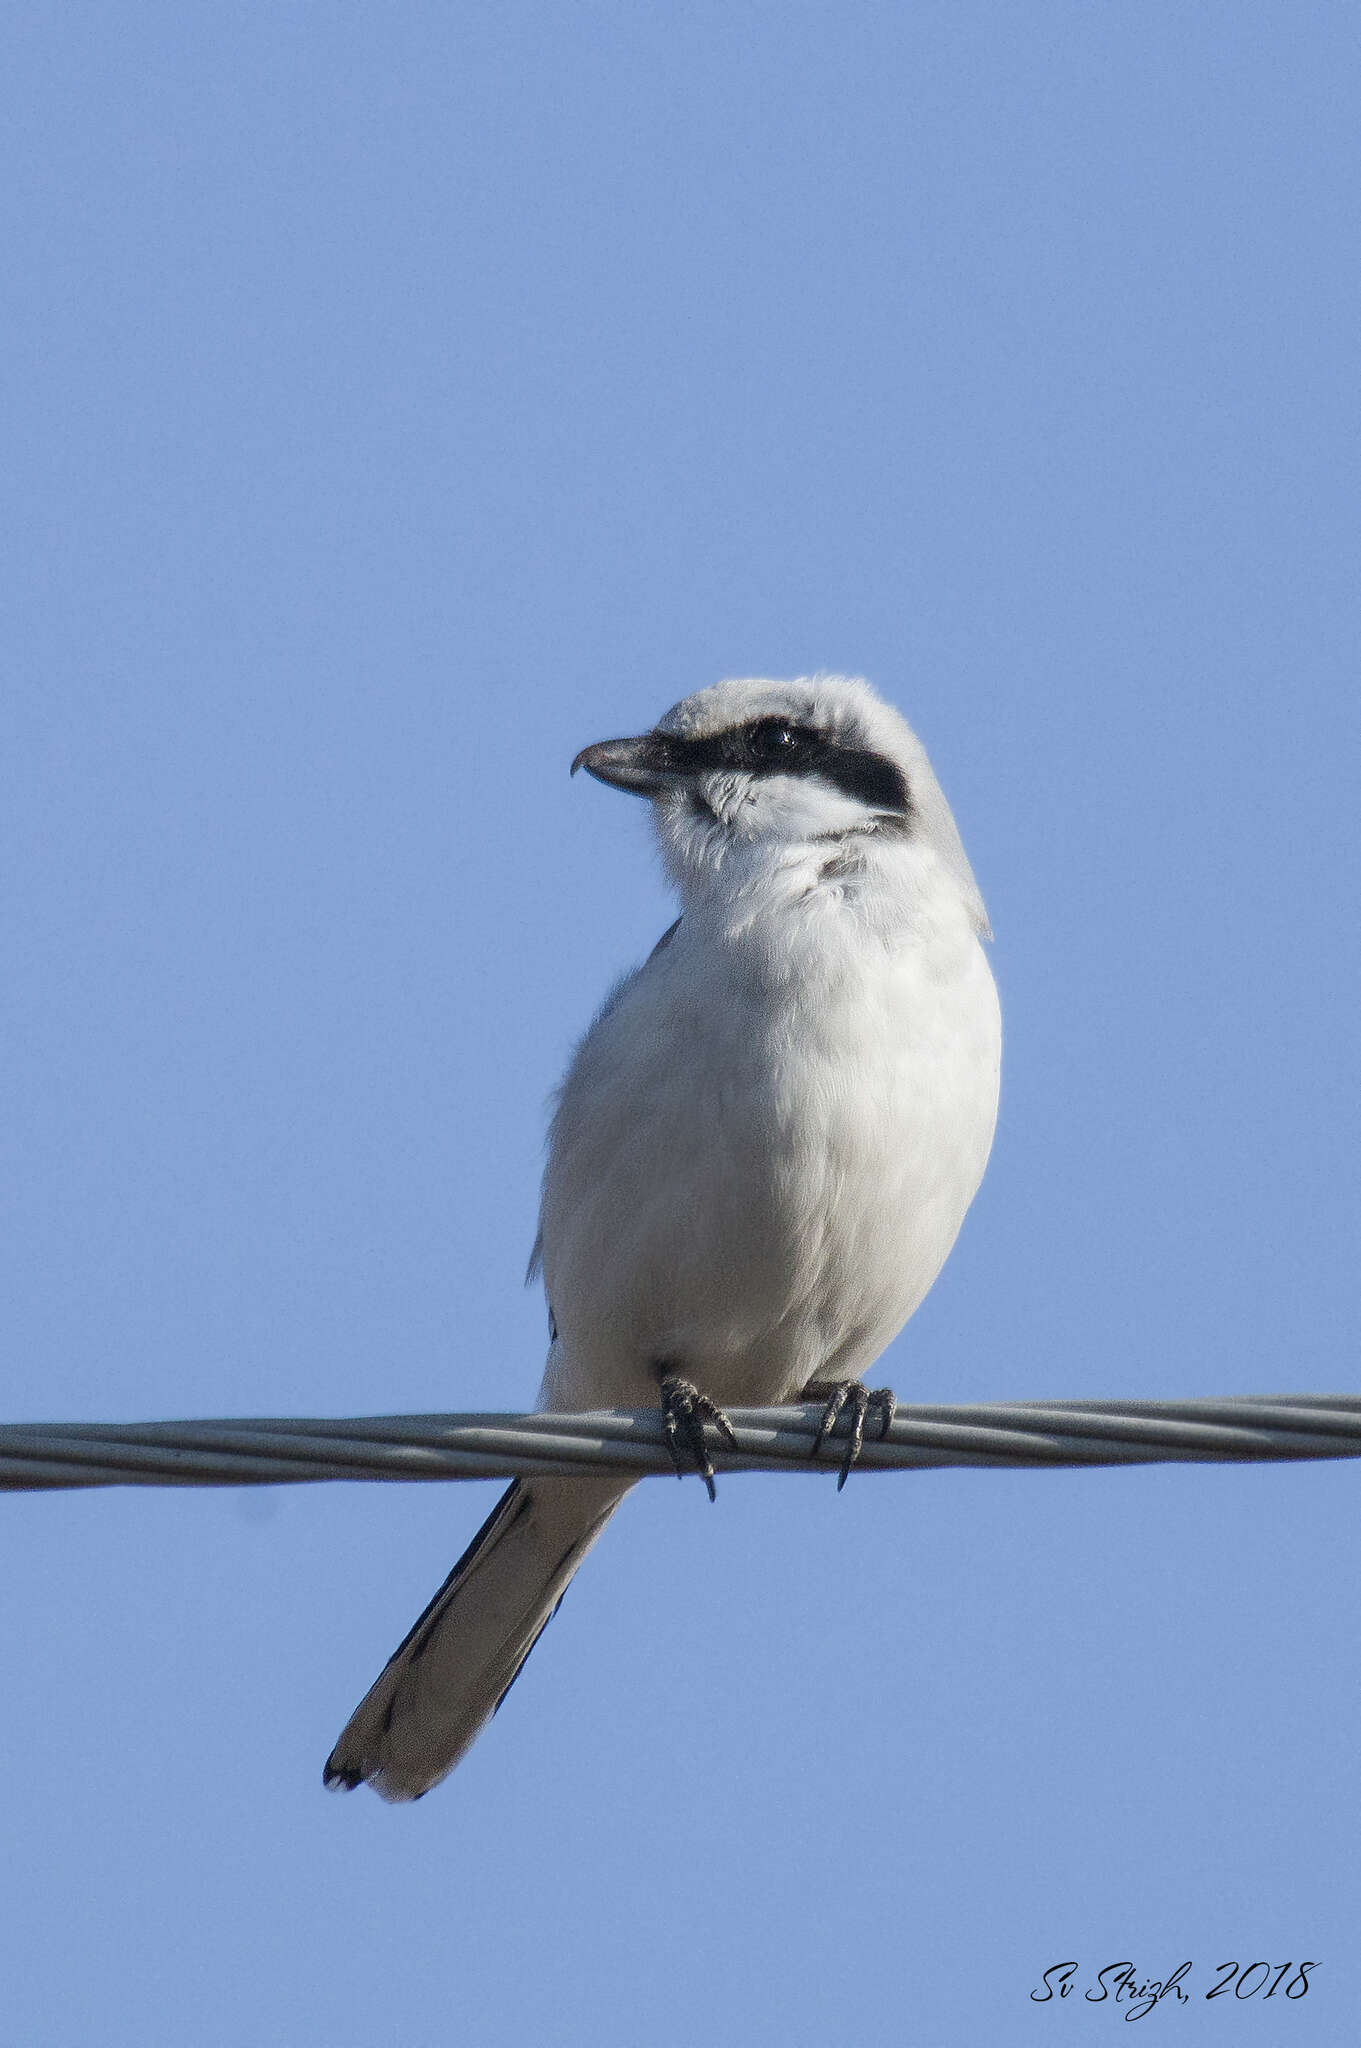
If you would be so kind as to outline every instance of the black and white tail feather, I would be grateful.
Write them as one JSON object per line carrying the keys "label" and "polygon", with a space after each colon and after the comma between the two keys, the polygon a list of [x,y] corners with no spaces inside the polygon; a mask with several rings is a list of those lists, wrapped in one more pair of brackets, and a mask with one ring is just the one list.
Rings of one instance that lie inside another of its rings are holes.
{"label": "black and white tail feather", "polygon": [[324,1783],[335,1789],[351,1789],[367,1781],[389,1802],[418,1799],[451,1772],[500,1704],[561,1600],[578,1566],[626,1489],[620,1482],[547,1479],[513,1481],[448,1577],[419,1617],[349,1721],[325,1766]]}

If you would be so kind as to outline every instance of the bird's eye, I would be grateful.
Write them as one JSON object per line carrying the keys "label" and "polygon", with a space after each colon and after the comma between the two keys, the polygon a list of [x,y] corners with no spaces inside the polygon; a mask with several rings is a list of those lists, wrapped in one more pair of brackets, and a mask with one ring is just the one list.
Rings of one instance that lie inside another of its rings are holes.
{"label": "bird's eye", "polygon": [[780,718],[768,718],[760,721],[753,727],[751,737],[753,746],[760,759],[772,759],[793,752],[797,747],[800,736],[798,729],[788,721]]}

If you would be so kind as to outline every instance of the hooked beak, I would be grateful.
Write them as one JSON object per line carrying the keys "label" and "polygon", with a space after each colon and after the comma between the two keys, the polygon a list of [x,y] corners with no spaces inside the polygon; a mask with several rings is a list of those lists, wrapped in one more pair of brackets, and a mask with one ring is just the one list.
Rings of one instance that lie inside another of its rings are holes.
{"label": "hooked beak", "polygon": [[571,774],[583,768],[597,780],[628,792],[653,797],[676,781],[676,767],[665,735],[653,732],[636,737],[603,741],[582,749],[571,763]]}

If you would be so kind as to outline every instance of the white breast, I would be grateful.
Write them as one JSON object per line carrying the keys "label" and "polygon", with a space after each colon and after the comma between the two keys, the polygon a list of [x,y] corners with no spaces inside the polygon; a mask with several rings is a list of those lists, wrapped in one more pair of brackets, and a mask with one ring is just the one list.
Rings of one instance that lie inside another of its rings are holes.
{"label": "white breast", "polygon": [[666,1361],[722,1403],[765,1403],[793,1397],[811,1377],[859,1376],[917,1307],[946,1258],[986,1164],[997,1108],[1001,1029],[995,987],[973,923],[954,903],[890,941],[872,934],[833,890],[785,904],[777,925],[686,916],[673,941],[621,990],[585,1039],[567,1076],[553,1126],[542,1210],[543,1272],[558,1331],[540,1396],[545,1406],[648,1405],[656,1398],[655,1364]]}

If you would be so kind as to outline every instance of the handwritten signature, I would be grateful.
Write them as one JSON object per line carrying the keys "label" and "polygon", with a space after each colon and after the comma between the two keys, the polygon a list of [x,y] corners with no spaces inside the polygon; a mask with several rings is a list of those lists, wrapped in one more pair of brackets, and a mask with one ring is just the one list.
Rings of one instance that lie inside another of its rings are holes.
{"label": "handwritten signature", "polygon": [[[1129,2022],[1143,2017],[1165,1999],[1185,2004],[1193,1997],[1187,1986],[1194,1965],[1188,1959],[1167,1978],[1140,1978],[1133,1962],[1127,1960],[1106,1964],[1092,1984],[1080,1987],[1076,1982],[1080,1966],[1075,1959],[1050,1966],[1043,1974],[1042,1987],[1031,1990],[1030,2000],[1040,2003],[1067,1998],[1080,1988],[1086,2002],[1099,2003],[1110,1999],[1116,2007],[1125,2006],[1123,2018]],[[1271,1999],[1281,1990],[1287,1999],[1301,2000],[1310,1989],[1309,1972],[1320,1967],[1318,1961],[1288,1962],[1278,1965],[1260,1961],[1244,1965],[1229,1960],[1216,1966],[1217,1980],[1202,1996],[1210,2000],[1230,1993],[1239,2000],[1254,1998],[1271,1981],[1263,1996]]]}

